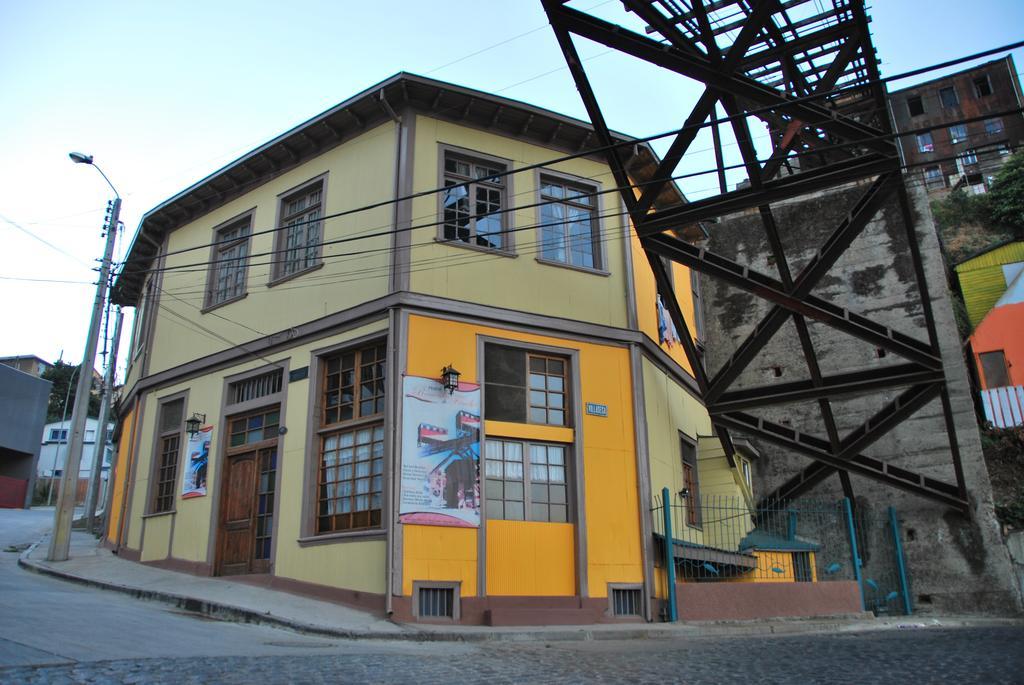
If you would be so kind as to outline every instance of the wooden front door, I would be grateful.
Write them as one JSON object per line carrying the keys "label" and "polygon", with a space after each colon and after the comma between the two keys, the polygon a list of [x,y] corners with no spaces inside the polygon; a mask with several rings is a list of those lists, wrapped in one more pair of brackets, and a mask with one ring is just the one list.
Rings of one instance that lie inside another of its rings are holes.
{"label": "wooden front door", "polygon": [[[267,437],[277,430],[277,411],[270,412],[265,411],[228,422],[232,429],[231,442],[242,443],[228,447],[222,480],[216,570],[216,575],[230,575],[269,572],[272,555],[277,457],[277,439]],[[234,430],[236,423],[247,426],[239,441]]]}

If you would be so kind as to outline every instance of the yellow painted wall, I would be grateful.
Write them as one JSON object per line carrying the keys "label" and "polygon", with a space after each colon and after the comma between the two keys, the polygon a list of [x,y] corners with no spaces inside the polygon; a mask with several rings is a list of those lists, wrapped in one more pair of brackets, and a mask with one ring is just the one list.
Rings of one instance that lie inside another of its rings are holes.
{"label": "yellow painted wall", "polygon": [[433,526],[405,525],[403,529],[404,568],[403,577],[403,595],[410,596],[413,591],[413,580],[426,581],[462,581],[460,596],[475,596],[477,592],[477,555],[478,535],[476,529]]}
{"label": "yellow painted wall", "polygon": [[137,416],[133,405],[133,409],[128,411],[122,419],[123,425],[117,450],[117,463],[114,469],[114,479],[111,485],[112,491],[110,500],[111,504],[110,510],[107,514],[107,540],[117,543],[122,519],[122,508],[130,470],[133,464],[134,456],[133,450]]}
{"label": "yellow painted wall", "polygon": [[710,419],[705,409],[694,397],[644,357],[642,361],[650,470],[652,495],[658,498],[663,487],[668,487],[671,493],[676,493],[684,487],[682,472],[682,460],[679,435],[680,431],[694,439],[712,434]]}
{"label": "yellow painted wall", "polygon": [[161,560],[167,558],[171,540],[172,516],[157,516],[146,519],[145,526],[144,544],[141,553],[141,561]]}
{"label": "yellow painted wall", "polygon": [[967,310],[969,320],[972,328],[976,327],[1005,291],[1007,285],[1002,269],[1003,265],[1024,261],[1024,241],[1018,241],[1000,247],[955,266]]}
{"label": "yellow painted wall", "polygon": [[[757,550],[752,552],[757,559],[757,568],[741,576],[724,579],[728,582],[796,582],[793,559],[793,553],[784,551],[775,551]],[[817,582],[816,562],[814,552],[809,553],[812,578],[812,582]],[[783,573],[776,573],[773,568],[779,569]]]}
{"label": "yellow painted wall", "polygon": [[570,596],[576,593],[574,546],[574,524],[493,520],[486,522],[487,530],[486,542],[487,550],[487,590],[489,595]]}
{"label": "yellow painted wall", "polygon": [[[268,288],[271,254],[275,234],[267,233],[251,237],[247,297],[201,315],[207,273],[205,268],[165,271],[149,372],[154,373],[232,346],[217,336],[241,343],[269,334],[281,331],[386,294],[388,289],[390,236],[324,246],[322,268]],[[201,249],[167,257],[167,268],[209,261],[209,244],[213,238],[212,228],[255,207],[253,234],[273,228],[277,219],[278,195],[327,172],[324,213],[330,214],[394,198],[395,149],[395,124],[389,122],[326,152],[171,233],[169,244],[170,252],[196,247]],[[393,224],[393,207],[384,207],[322,221],[322,237],[327,241],[385,231]],[[179,319],[175,313],[200,323],[211,335]],[[352,252],[372,250],[355,256]]]}
{"label": "yellow painted wall", "polygon": [[[606,582],[641,582],[642,578],[629,356],[626,348],[598,345],[414,315],[409,317],[407,374],[433,377],[444,364],[451,363],[462,372],[462,381],[478,382],[477,335],[579,350],[580,368],[572,371],[580,374],[582,398],[573,399],[608,404],[608,418],[583,415],[585,498],[589,588],[591,597],[607,596]],[[572,595],[575,591],[573,524],[561,524],[494,521],[487,523],[487,594],[551,595],[557,592]],[[408,593],[413,582],[436,567],[436,553],[425,550],[420,542],[427,533],[414,530],[419,526],[404,525],[403,584]],[[493,429],[503,437],[543,439],[572,439],[569,430],[486,421],[484,434]],[[462,580],[464,589],[474,582],[477,557],[476,544],[454,543],[444,572],[474,573],[442,580]],[[527,558],[543,559],[544,574],[523,575],[521,566]],[[543,557],[536,556],[539,549],[544,551]]]}
{"label": "yellow painted wall", "polygon": [[[301,518],[306,460],[318,457],[306,454],[306,427],[309,408],[309,379],[288,383],[283,425],[292,429],[279,442],[280,489],[277,494],[278,523],[274,569],[275,575],[323,585],[377,593],[385,592],[385,542],[381,540],[338,542],[302,547],[296,541],[301,535]],[[258,358],[147,394],[137,470],[136,495],[132,503],[129,547],[138,548],[147,485],[152,470],[153,432],[158,412],[156,398],[168,396],[187,389],[189,393],[185,414],[204,412],[215,425],[209,463],[207,496],[181,500],[180,489],[185,463],[180,464],[175,505],[176,513],[147,518],[142,559],[165,559],[169,553],[176,559],[213,563],[208,553],[211,536],[216,536],[216,519],[213,508],[214,494],[220,486],[224,433],[223,421],[215,415],[221,405],[225,377],[266,366],[267,359]],[[313,350],[387,330],[385,319],[343,333],[307,343],[269,357],[274,363],[291,358],[291,369],[309,365]],[[170,537],[170,521],[174,518],[173,540]]]}
{"label": "yellow painted wall", "polygon": [[[511,212],[516,257],[506,257],[437,242],[438,229],[435,224],[413,231],[411,256],[412,268],[410,283],[411,290],[480,303],[620,327],[627,325],[625,260],[619,198],[614,192],[599,196],[605,270],[610,275],[599,275],[537,262],[539,234],[539,208],[533,207]],[[546,161],[563,153],[511,138],[419,115],[416,120],[414,163],[414,191],[422,191],[442,186],[439,168],[440,143],[510,160],[512,169]],[[587,159],[575,159],[551,166],[553,170],[593,180],[607,189],[615,186],[606,165]],[[539,203],[536,170],[511,175],[508,207]],[[413,225],[434,224],[439,214],[439,198],[434,194],[413,201]]]}
{"label": "yellow painted wall", "polygon": [[[631,228],[630,235],[634,277],[637,315],[639,330],[657,344],[659,340],[656,299],[657,290],[654,276],[636,233]],[[696,338],[696,330],[694,322],[694,301],[691,286],[690,269],[672,261],[672,273],[677,301],[692,335]],[[681,344],[675,343],[671,347],[662,343],[661,348],[686,370],[692,373]]]}

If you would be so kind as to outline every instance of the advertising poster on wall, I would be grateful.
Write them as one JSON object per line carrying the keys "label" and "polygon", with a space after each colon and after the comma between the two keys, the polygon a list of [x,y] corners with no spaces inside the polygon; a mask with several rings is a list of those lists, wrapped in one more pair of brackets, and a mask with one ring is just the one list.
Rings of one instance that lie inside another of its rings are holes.
{"label": "advertising poster on wall", "polygon": [[399,521],[403,523],[444,526],[479,527],[480,386],[464,382],[450,395],[437,379],[406,376],[403,383],[403,413],[401,485]]}
{"label": "advertising poster on wall", "polygon": [[187,499],[207,495],[207,471],[213,425],[201,427],[195,435],[189,436],[186,453],[185,468],[182,489],[182,498]]}

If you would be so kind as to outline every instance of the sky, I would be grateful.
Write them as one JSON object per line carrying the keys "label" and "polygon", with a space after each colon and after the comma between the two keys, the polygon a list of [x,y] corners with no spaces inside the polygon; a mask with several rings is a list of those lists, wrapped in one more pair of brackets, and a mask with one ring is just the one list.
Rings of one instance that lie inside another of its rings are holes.
{"label": "sky", "polygon": [[[213,0],[162,2],[0,0],[0,321],[0,356],[35,355],[51,361],[81,362],[95,291],[95,268],[103,250],[102,222],[111,191],[96,170],[69,161],[69,151],[91,153],[123,198],[117,256],[122,257],[145,212],[239,156],[357,92],[402,70],[494,93],[585,119],[586,114],[538,0],[394,0],[388,3],[310,0],[289,8],[279,2]],[[878,0],[868,11],[884,77],[1024,39],[1024,3],[1019,0],[930,0]],[[694,84],[581,40],[578,47],[612,128],[643,137],[678,127],[701,91]],[[628,20],[615,0],[574,0],[571,5],[616,21]],[[714,161],[700,137],[683,165],[704,170]],[[710,193],[714,177],[700,177],[680,184],[691,199]],[[964,65],[889,85],[895,90],[970,66]],[[1013,52],[1018,70],[1024,70],[1024,51]],[[130,335],[130,308],[123,333],[123,350]]]}

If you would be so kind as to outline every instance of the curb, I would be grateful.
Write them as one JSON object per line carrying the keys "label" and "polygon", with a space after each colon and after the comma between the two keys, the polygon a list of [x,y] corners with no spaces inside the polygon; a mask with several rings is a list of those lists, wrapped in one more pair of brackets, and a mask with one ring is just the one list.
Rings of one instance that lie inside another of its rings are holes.
{"label": "curb", "polygon": [[364,632],[332,628],[295,621],[270,614],[222,603],[154,590],[148,590],[85,577],[51,568],[28,558],[43,541],[39,540],[22,552],[17,564],[28,571],[89,587],[121,593],[137,599],[159,602],[189,613],[231,622],[279,627],[306,634],[350,640],[481,643],[492,642],[547,642],[668,639],[688,637],[737,637],[879,631],[888,630],[967,627],[975,624],[1022,625],[1019,619],[956,618],[920,620],[910,617],[899,623],[879,622],[869,613],[824,618],[820,617],[781,619],[770,623],[761,621],[735,622],[684,623],[674,626],[606,629],[494,631],[490,632],[438,630],[396,623],[403,631],[398,633]]}

